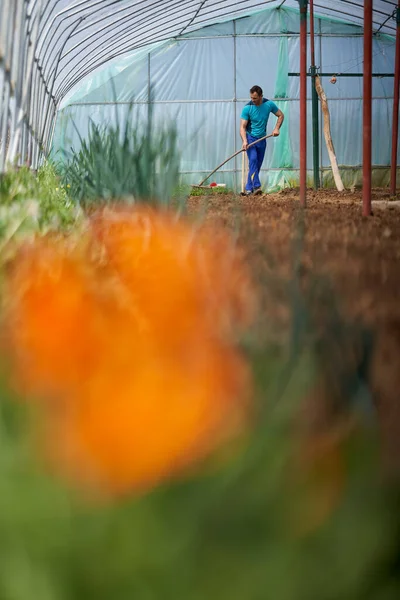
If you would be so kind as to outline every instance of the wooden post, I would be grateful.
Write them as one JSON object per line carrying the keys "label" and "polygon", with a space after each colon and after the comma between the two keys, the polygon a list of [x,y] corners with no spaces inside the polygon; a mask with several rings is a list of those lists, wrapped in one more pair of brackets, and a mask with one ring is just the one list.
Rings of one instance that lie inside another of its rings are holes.
{"label": "wooden post", "polygon": [[334,181],[338,191],[344,191],[344,186],[341,177],[331,134],[330,115],[327,98],[321,83],[320,77],[317,75],[315,78],[315,82],[316,90],[320,99],[323,113],[323,128],[324,136],[329,157]]}

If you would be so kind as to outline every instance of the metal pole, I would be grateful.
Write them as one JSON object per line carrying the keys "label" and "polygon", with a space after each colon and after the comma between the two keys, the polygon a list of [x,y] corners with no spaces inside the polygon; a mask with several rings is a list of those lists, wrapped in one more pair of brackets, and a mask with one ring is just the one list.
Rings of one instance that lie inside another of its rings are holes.
{"label": "metal pole", "polygon": [[308,0],[299,0],[300,8],[300,205],[306,207],[307,183],[307,8]]}
{"label": "metal pole", "polygon": [[363,89],[363,216],[367,216],[371,215],[371,190],[372,138],[371,134],[372,124],[372,29],[373,7],[373,0],[364,0],[364,66]]}
{"label": "metal pole", "polygon": [[[37,119],[38,106],[38,102],[39,80],[39,72],[37,69],[37,63],[36,67],[33,73],[32,85],[30,97],[31,96],[30,121],[33,132],[33,138],[36,139],[37,137],[37,125],[38,117]],[[31,161],[32,163],[33,147],[32,145],[31,154]]]}
{"label": "metal pole", "polygon": [[25,5],[23,0],[17,0],[16,5],[16,10],[12,27],[13,46],[11,55],[10,74],[10,86],[11,90],[10,105],[10,111],[9,142],[6,155],[6,163],[14,164],[16,160],[17,150],[17,144],[14,143],[16,138],[16,132],[21,99],[22,72],[21,71],[23,60],[22,54],[24,45],[23,35],[25,22]]}
{"label": "metal pole", "polygon": [[10,117],[11,85],[11,70],[14,39],[12,35],[12,31],[15,20],[17,4],[6,0],[3,6],[2,17],[0,32],[0,47],[3,54],[3,71],[4,77],[2,94],[3,100],[2,109],[0,115],[0,174],[6,170],[6,156],[9,139]]}
{"label": "metal pole", "polygon": [[52,148],[54,135],[55,134],[55,130],[57,123],[58,108],[55,108],[52,117],[51,126],[51,130],[50,130],[47,144],[46,149],[46,157],[49,155]]}
{"label": "metal pole", "polygon": [[[81,17],[75,24],[64,41],[58,53],[58,56],[55,68],[52,74],[53,80],[48,94],[47,103],[45,103],[46,109],[42,112],[46,115],[43,133],[43,145],[46,150],[46,152],[49,151],[50,145],[49,139],[52,135],[51,131],[54,123],[49,119],[49,111],[52,110],[53,120],[56,120],[57,106],[53,95],[56,81],[57,80],[58,72],[64,50],[66,45],[70,38],[83,20]],[[149,64],[148,68],[149,86],[149,94],[150,92],[150,53],[149,56]],[[49,82],[50,84],[50,77]]]}
{"label": "metal pole", "polygon": [[[335,76],[340,78],[347,77],[345,78],[363,77],[364,73],[346,73],[334,72]],[[372,77],[381,78],[394,78],[394,73],[372,73]],[[317,74],[321,78],[325,77],[332,78],[332,72],[325,73],[321,72]],[[287,76],[294,77],[300,77],[300,72],[289,72]],[[307,73],[307,77],[312,77],[312,73]]]}
{"label": "metal pole", "polygon": [[23,30],[21,32],[21,41],[23,41],[24,50],[22,55],[25,64],[20,64],[19,75],[18,111],[16,115],[16,123],[12,143],[10,143],[9,158],[11,162],[17,158],[18,151],[21,147],[21,136],[25,117],[27,113],[27,106],[29,97],[30,81],[30,77],[35,64],[35,52],[39,35],[40,21],[42,6],[42,0],[38,0],[36,7],[37,12],[37,16],[32,29],[29,46],[27,43],[27,38],[22,36]]}
{"label": "metal pole", "polygon": [[7,79],[4,91],[4,108],[2,116],[3,117],[2,126],[0,132],[0,174],[4,173],[6,166],[6,158],[7,140],[7,136],[9,124],[9,114],[10,92],[10,83]]}
{"label": "metal pole", "polygon": [[3,99],[7,74],[6,73],[7,65],[6,65],[8,53],[9,40],[8,39],[9,32],[8,21],[10,16],[11,10],[9,6],[9,0],[4,0],[2,5],[0,3],[0,131],[2,127],[3,110],[5,113],[8,109],[8,106],[3,108]]}
{"label": "metal pole", "polygon": [[312,118],[313,140],[313,173],[314,189],[318,189],[320,187],[319,166],[319,133],[318,96],[315,85],[315,76],[317,72],[315,61],[315,40],[314,17],[314,0],[310,0],[310,38],[311,60],[312,90]]}
{"label": "metal pole", "polygon": [[398,5],[396,13],[396,48],[395,69],[394,92],[393,112],[392,129],[392,142],[391,165],[390,194],[395,197],[396,193],[396,186],[397,164],[398,142],[399,109],[399,95],[400,73],[400,0],[398,0]]}

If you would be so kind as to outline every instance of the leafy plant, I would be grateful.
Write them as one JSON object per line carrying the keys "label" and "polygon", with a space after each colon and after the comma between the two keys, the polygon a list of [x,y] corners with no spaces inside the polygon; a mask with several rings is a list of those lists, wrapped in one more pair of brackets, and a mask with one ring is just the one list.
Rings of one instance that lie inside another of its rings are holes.
{"label": "leafy plant", "polygon": [[63,161],[59,161],[58,168],[64,185],[68,185],[73,198],[85,205],[101,200],[129,199],[133,201],[143,201],[167,204],[171,198],[178,179],[179,167],[179,158],[177,146],[177,132],[174,126],[155,127],[152,105],[150,104],[147,123],[142,124],[137,116],[134,121],[131,108],[124,125],[117,121],[116,125],[99,125],[90,120],[88,138],[84,139],[77,130],[81,145],[79,151],[72,148],[64,154]]}
{"label": "leafy plant", "polygon": [[17,241],[36,234],[65,229],[73,225],[79,213],[79,209],[69,196],[66,188],[62,186],[51,163],[46,162],[36,174],[28,168],[24,167],[17,170],[11,169],[0,177],[0,249],[4,254],[5,248],[10,241]]}

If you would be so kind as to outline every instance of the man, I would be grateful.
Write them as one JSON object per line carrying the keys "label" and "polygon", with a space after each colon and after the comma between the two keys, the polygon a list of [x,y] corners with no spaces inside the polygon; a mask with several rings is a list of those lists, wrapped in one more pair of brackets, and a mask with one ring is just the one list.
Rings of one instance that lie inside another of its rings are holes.
{"label": "man", "polygon": [[279,136],[281,126],[284,120],[284,115],[274,102],[263,98],[263,91],[259,86],[255,85],[250,90],[250,95],[251,101],[242,109],[241,118],[240,133],[243,143],[243,149],[247,151],[249,162],[249,168],[248,179],[245,187],[246,195],[254,194],[262,194],[261,184],[259,177],[260,170],[264,159],[266,148],[266,139],[252,146],[248,149],[249,144],[266,135],[266,128],[271,111],[278,119],[272,134],[274,137]]}

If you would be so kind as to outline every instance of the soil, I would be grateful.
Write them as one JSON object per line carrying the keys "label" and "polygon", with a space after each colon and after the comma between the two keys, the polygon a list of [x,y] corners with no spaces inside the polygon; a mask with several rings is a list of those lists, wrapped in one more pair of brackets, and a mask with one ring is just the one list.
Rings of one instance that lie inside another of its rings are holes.
{"label": "soil", "polygon": [[388,190],[374,189],[372,195],[372,217],[362,217],[362,193],[358,190],[340,193],[334,190],[307,191],[307,211],[300,211],[298,190],[290,189],[275,194],[246,197],[224,194],[190,198],[188,204],[190,214],[202,213],[207,205],[206,219],[235,229],[240,214],[242,238],[253,266],[259,263],[274,281],[274,292],[266,301],[266,317],[275,331],[286,331],[291,317],[284,290],[276,283],[293,279],[293,260],[297,258],[302,279],[310,281],[317,276],[332,283],[332,293],[338,300],[341,311],[348,323],[360,323],[373,333],[373,349],[367,377],[377,405],[387,454],[400,469],[400,197],[391,201]]}

